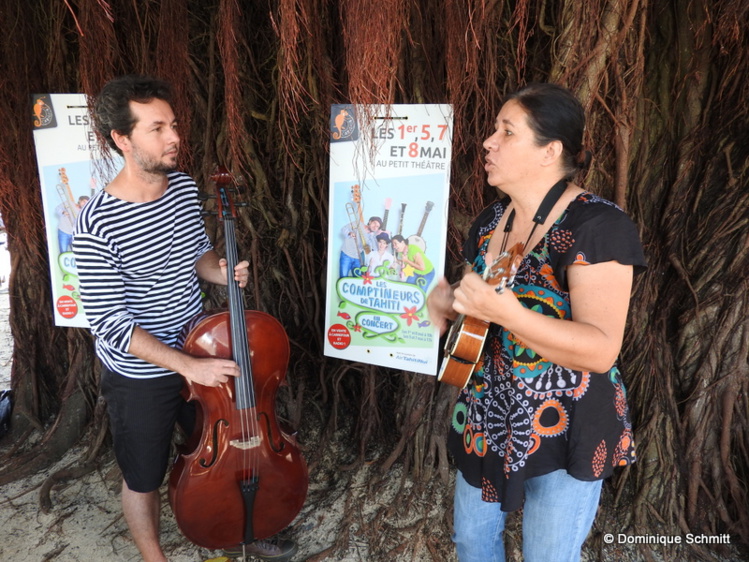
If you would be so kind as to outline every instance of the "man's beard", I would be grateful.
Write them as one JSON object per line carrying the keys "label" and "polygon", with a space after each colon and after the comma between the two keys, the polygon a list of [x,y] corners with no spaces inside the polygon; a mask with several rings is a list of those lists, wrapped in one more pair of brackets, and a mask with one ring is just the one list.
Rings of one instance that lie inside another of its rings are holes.
{"label": "man's beard", "polygon": [[178,168],[176,162],[173,164],[168,164],[161,162],[156,162],[152,167],[148,168],[144,168],[144,172],[145,171],[152,174],[166,174],[174,171]]}
{"label": "man's beard", "polygon": [[142,170],[147,173],[157,175],[166,174],[175,171],[177,167],[176,157],[174,163],[168,163],[161,160],[151,158],[144,155],[137,149],[133,151],[133,158]]}

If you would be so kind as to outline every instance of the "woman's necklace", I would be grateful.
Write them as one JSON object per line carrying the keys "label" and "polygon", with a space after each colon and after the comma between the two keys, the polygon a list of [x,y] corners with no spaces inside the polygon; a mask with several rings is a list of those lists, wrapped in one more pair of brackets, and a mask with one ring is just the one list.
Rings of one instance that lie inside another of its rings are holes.
{"label": "woman's necklace", "polygon": [[[550,212],[567,188],[567,179],[560,179],[547,193],[538,208],[533,219],[533,226],[523,248],[523,254],[524,256],[528,245],[537,227],[545,222]],[[505,252],[509,236],[512,229],[515,216],[515,209],[513,208],[505,224],[503,238],[500,251],[500,254]]]}

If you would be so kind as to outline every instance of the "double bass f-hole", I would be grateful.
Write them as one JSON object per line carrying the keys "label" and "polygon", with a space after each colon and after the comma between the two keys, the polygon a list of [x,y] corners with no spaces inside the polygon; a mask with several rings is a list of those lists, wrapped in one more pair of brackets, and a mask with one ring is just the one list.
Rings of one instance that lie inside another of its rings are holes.
{"label": "double bass f-hole", "polygon": [[201,467],[210,468],[215,462],[217,457],[218,451],[218,441],[219,443],[218,435],[219,425],[223,425],[225,427],[229,427],[229,422],[224,419],[219,419],[213,426],[212,439],[213,445],[210,449],[212,455],[210,460],[206,462],[206,459],[200,459],[199,463]]}
{"label": "double bass f-hole", "polygon": [[265,423],[269,440],[269,444],[274,452],[279,453],[283,451],[285,447],[285,443],[280,440],[278,445],[274,444],[272,425],[271,427],[271,422],[268,416],[265,412],[260,412],[257,419],[264,418]]}

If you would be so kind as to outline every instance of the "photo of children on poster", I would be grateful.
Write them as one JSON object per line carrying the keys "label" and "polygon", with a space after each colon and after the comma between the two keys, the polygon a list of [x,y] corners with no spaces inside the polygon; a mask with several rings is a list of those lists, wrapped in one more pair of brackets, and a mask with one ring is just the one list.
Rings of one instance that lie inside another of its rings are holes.
{"label": "photo of children on poster", "polygon": [[431,104],[379,106],[333,105],[330,119],[330,201],[325,354],[334,357],[432,375],[436,374],[440,338],[428,317],[426,302],[429,291],[444,271],[452,134],[452,106]]}

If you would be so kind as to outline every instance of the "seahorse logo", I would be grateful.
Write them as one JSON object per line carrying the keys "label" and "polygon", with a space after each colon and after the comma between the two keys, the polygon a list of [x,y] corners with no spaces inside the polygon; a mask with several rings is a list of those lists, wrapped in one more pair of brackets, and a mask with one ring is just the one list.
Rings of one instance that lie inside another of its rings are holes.
{"label": "seahorse logo", "polygon": [[333,132],[332,135],[334,139],[339,140],[342,136],[346,119],[349,115],[348,111],[342,108],[339,113],[335,118],[334,122],[336,131]]}
{"label": "seahorse logo", "polygon": [[342,107],[333,118],[331,124],[331,136],[334,141],[345,140],[355,140],[354,137],[356,130],[356,123],[351,111],[350,106]]}
{"label": "seahorse logo", "polygon": [[53,122],[53,115],[52,108],[48,105],[46,103],[43,98],[37,98],[33,106],[33,124],[35,128],[40,128],[48,126]]}

